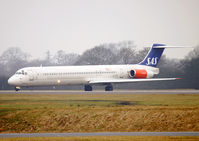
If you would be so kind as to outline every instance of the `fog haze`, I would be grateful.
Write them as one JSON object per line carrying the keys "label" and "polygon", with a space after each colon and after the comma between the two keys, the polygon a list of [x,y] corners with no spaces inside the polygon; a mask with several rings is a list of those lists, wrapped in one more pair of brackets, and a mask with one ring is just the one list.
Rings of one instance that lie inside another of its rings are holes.
{"label": "fog haze", "polygon": [[[194,46],[199,45],[198,36],[199,38],[199,1],[197,0],[116,0],[36,0],[0,0],[0,54],[8,48],[11,47],[19,47],[26,52],[30,53],[34,57],[41,57],[49,50],[52,54],[59,50],[63,50],[69,53],[73,52],[78,53],[82,53],[87,49],[92,48],[97,45],[105,43],[118,42],[126,40],[133,40],[138,48],[141,48],[152,45],[154,43],[164,43],[170,45],[175,45]],[[183,49],[179,50],[166,51],[165,54],[169,57],[176,58],[182,58],[191,49]]]}

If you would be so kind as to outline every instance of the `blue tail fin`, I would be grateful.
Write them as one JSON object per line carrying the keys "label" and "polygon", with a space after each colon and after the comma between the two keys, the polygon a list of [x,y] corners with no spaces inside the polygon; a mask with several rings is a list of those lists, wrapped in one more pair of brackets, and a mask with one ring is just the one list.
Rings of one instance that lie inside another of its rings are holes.
{"label": "blue tail fin", "polygon": [[138,64],[143,65],[149,66],[156,67],[159,61],[164,50],[164,46],[166,45],[163,44],[153,44],[152,48],[151,49],[143,61]]}

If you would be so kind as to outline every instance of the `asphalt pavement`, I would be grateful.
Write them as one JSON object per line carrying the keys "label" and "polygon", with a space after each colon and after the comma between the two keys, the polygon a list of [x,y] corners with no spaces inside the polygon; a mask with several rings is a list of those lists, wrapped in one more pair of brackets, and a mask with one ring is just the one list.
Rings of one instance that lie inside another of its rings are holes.
{"label": "asphalt pavement", "polygon": [[199,90],[187,89],[189,90],[123,90],[105,91],[99,91],[99,90],[88,92],[77,90],[22,90],[17,92],[14,90],[7,90],[0,91],[0,94],[199,94]]}
{"label": "asphalt pavement", "polygon": [[97,133],[14,133],[0,134],[0,138],[20,137],[75,137],[92,136],[199,136],[199,132],[99,132]]}

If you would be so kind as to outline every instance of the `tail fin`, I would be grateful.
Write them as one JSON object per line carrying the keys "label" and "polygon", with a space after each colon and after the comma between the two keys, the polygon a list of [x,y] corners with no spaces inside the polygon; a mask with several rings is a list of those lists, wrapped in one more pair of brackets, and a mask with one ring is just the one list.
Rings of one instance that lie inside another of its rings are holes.
{"label": "tail fin", "polygon": [[152,47],[143,61],[138,64],[140,65],[144,65],[149,66],[156,67],[158,63],[165,48],[163,47],[166,45],[162,44],[153,44],[153,45]]}

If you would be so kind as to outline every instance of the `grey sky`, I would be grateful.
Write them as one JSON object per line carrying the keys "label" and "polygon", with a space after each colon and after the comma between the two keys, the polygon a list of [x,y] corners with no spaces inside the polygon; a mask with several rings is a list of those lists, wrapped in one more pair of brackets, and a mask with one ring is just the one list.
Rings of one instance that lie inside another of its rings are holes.
{"label": "grey sky", "polygon": [[[81,53],[87,49],[103,43],[117,42],[125,40],[133,40],[138,47],[150,46],[154,43],[164,43],[170,45],[175,45],[194,46],[199,45],[199,0],[0,0],[0,56],[8,47],[20,47],[20,48],[36,57],[41,57],[48,49],[52,54],[61,49],[69,53],[73,52],[77,53]],[[174,50],[166,51],[165,54],[171,57],[182,57],[191,49]]]}

